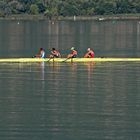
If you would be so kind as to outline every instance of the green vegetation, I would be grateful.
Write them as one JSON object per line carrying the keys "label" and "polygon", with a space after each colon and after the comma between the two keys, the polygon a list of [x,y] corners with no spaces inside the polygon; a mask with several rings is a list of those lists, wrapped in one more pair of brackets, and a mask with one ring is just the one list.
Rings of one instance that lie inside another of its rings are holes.
{"label": "green vegetation", "polygon": [[0,16],[3,16],[21,14],[37,15],[41,14],[47,16],[48,18],[60,16],[86,16],[101,15],[105,15],[124,14],[128,14],[133,13],[131,14],[140,13],[140,0],[0,0]]}

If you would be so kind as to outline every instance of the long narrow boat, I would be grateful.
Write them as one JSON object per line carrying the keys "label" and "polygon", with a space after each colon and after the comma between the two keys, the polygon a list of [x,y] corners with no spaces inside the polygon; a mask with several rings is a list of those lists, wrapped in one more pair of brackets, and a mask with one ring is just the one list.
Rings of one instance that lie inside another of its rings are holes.
{"label": "long narrow boat", "polygon": [[131,62],[140,62],[140,58],[71,58],[73,59],[69,58],[71,59],[63,58],[51,58],[53,59],[47,58],[0,58],[0,63],[16,63],[31,62],[29,63],[36,62],[126,62],[124,61]]}

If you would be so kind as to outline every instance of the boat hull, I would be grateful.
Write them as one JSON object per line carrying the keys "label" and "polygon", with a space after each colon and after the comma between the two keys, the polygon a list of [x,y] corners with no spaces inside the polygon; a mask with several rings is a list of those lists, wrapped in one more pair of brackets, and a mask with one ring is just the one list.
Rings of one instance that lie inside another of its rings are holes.
{"label": "boat hull", "polygon": [[139,61],[140,63],[140,58],[74,58],[70,59],[64,58],[53,58],[55,59],[51,58],[53,59],[47,58],[0,58],[0,63],[16,63],[16,62],[18,63],[23,62],[21,63],[26,62],[31,62],[29,63],[38,62],[127,62],[125,61],[130,62],[135,62]]}

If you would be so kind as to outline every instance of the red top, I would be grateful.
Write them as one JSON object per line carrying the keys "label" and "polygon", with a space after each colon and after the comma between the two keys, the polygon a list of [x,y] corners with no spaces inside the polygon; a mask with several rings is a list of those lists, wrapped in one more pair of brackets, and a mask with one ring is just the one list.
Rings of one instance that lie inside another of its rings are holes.
{"label": "red top", "polygon": [[90,58],[94,58],[94,52],[91,50],[89,53],[89,55],[92,57]]}

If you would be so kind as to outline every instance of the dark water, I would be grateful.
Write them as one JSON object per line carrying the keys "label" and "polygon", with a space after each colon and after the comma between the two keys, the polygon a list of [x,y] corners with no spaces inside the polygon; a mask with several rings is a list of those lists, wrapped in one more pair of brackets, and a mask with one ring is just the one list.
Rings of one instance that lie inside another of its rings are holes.
{"label": "dark water", "polygon": [[0,56],[3,57],[30,57],[37,53],[39,48],[42,47],[46,50],[48,56],[50,54],[50,50],[53,46],[58,49],[64,57],[68,54],[71,47],[75,47],[78,51],[78,56],[82,58],[86,51],[89,47],[95,50],[96,57],[106,56],[105,57],[140,57],[140,21],[110,21],[61,21],[52,23],[47,21],[0,21],[0,49],[1,47]]}
{"label": "dark water", "polygon": [[[0,63],[0,140],[140,140],[140,134],[140,66],[139,62],[108,62],[103,63],[21,63]],[[70,51],[66,51],[72,46],[76,46],[79,51],[79,56],[83,55],[87,47],[93,47],[96,53],[96,56],[135,57],[140,57],[140,26],[138,21],[106,21],[102,22],[84,21],[82,22],[78,21],[74,22],[70,21],[66,22],[62,21],[54,24],[48,22],[14,21],[1,21],[0,32],[0,57],[29,57],[38,51],[39,46],[47,47],[46,48],[47,53],[49,53],[49,49],[54,46],[60,49],[65,55]]]}

